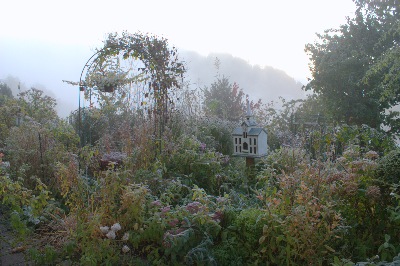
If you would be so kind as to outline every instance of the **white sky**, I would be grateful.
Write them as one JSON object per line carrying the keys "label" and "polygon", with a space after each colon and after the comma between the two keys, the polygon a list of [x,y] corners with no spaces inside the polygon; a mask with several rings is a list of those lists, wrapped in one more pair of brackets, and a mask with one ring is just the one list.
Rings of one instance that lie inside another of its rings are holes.
{"label": "white sky", "polygon": [[305,85],[309,75],[308,58],[304,51],[305,44],[316,41],[316,33],[320,33],[329,28],[337,28],[346,22],[346,16],[354,16],[355,4],[350,0],[205,0],[198,1],[188,0],[67,0],[0,0],[0,82],[10,76],[17,78],[25,88],[34,87],[44,90],[46,94],[56,98],[58,105],[57,110],[61,116],[67,116],[70,111],[77,108],[78,90],[74,87],[62,82],[62,80],[78,81],[83,67],[96,48],[102,47],[102,42],[110,32],[121,32],[125,30],[131,33],[140,32],[153,34],[167,38],[170,44],[182,50],[195,51],[206,56],[210,53],[226,53],[243,59],[252,65],[267,66],[282,70]]}
{"label": "white sky", "polygon": [[[0,41],[5,40],[27,44],[31,42],[47,43],[51,45],[82,45],[92,48],[102,46],[101,42],[109,32],[126,30],[132,33],[139,31],[146,32],[166,37],[170,43],[181,49],[196,51],[204,55],[213,52],[229,53],[250,63],[262,66],[266,65],[283,70],[291,76],[300,81],[304,81],[308,75],[308,59],[304,51],[305,44],[315,41],[315,32],[321,33],[328,28],[337,28],[345,22],[345,17],[354,15],[355,7],[351,0],[240,0],[203,0],[199,1],[181,0],[122,0],[96,1],[74,0],[62,1],[50,0],[1,0],[0,5]],[[0,78],[6,75],[18,75],[13,73],[0,73]]]}

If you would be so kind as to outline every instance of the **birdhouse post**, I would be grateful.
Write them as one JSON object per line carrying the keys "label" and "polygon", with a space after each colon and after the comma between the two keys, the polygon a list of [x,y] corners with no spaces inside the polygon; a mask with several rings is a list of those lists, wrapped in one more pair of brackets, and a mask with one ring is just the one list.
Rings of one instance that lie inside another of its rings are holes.
{"label": "birdhouse post", "polygon": [[234,146],[233,156],[244,157],[246,158],[246,166],[251,167],[255,162],[255,158],[263,157],[267,155],[267,131],[263,128],[259,127],[253,118],[253,116],[250,107],[248,99],[247,102],[247,110],[245,120],[242,122],[240,127],[235,128],[232,134],[233,148]]}

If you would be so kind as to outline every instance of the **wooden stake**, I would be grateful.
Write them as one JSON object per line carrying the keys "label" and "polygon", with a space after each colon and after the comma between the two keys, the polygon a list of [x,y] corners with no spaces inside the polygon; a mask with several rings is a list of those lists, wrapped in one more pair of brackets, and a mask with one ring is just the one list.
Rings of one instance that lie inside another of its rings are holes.
{"label": "wooden stake", "polygon": [[255,159],[251,157],[246,157],[246,167],[249,168],[254,166],[255,164]]}

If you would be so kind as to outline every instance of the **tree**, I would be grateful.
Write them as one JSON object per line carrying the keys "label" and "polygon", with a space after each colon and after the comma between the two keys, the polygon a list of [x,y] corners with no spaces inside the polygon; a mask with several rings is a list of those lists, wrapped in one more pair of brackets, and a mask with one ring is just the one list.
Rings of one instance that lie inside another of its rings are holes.
{"label": "tree", "polygon": [[[328,30],[323,34],[318,34],[319,41],[312,44],[307,44],[305,50],[310,56],[310,68],[312,77],[305,90],[311,90],[319,95],[321,101],[334,121],[357,125],[366,124],[374,128],[380,128],[381,124],[389,120],[393,121],[393,114],[388,113],[387,109],[399,102],[400,97],[386,97],[393,94],[398,87],[393,85],[397,83],[394,73],[399,74],[394,71],[398,62],[392,54],[398,47],[398,43],[395,39],[396,34],[390,34],[394,29],[394,24],[398,25],[392,17],[398,11],[384,11],[383,5],[378,5],[381,12],[370,10],[368,4],[377,2],[360,0],[355,2],[359,7],[353,19],[348,19],[347,23],[336,30]],[[388,68],[383,68],[382,60],[388,60],[393,64]],[[392,133],[399,132],[399,128],[391,128]],[[382,74],[372,76],[372,72]],[[393,84],[389,90],[388,83]],[[389,8],[387,3],[385,10]]]}
{"label": "tree", "polygon": [[381,33],[372,20],[369,19],[365,20],[362,14],[358,12],[355,19],[348,21],[348,24],[341,26],[339,30],[327,30],[324,35],[318,35],[320,42],[306,45],[306,51],[310,56],[311,61],[310,68],[312,75],[312,79],[306,86],[306,90],[312,90],[320,96],[322,101],[333,118],[336,122],[344,122],[348,124],[367,124],[373,127],[379,127],[381,122],[380,117],[381,110],[378,101],[377,96],[372,94],[373,90],[373,86],[360,83],[373,59],[380,54],[374,48],[375,44],[381,36]]}
{"label": "tree", "polygon": [[383,119],[383,124],[389,127],[389,131],[393,133],[400,132],[400,113],[391,109],[400,103],[400,43],[400,4],[398,0],[373,1],[374,0],[354,0],[359,10],[368,16],[373,17],[381,24],[385,25],[386,30],[376,46],[380,46],[384,48],[382,52],[373,63],[368,70],[363,80],[364,84],[369,84],[376,82],[375,90],[380,96],[379,101],[387,110],[386,115]]}
{"label": "tree", "polygon": [[0,83],[0,106],[2,106],[5,102],[7,97],[8,98],[13,98],[12,90],[10,89],[8,85],[4,83]]}
{"label": "tree", "polygon": [[238,84],[234,83],[232,85],[226,77],[218,78],[214,83],[212,83],[210,88],[205,87],[204,92],[204,110],[207,115],[212,115],[220,118],[225,119],[232,121],[236,121],[240,120],[244,112],[245,108],[244,99],[244,95],[243,90],[239,88]]}
{"label": "tree", "polygon": [[56,100],[50,96],[44,95],[43,91],[37,89],[32,87],[32,88],[26,91],[22,92],[18,94],[18,104],[20,108],[21,115],[27,116],[39,123],[43,124],[54,120],[58,118],[55,108],[56,104]]}
{"label": "tree", "polygon": [[0,82],[0,95],[6,96],[10,98],[14,98],[13,97],[12,91],[7,84],[3,83]]}
{"label": "tree", "polygon": [[5,100],[0,103],[0,146],[3,146],[10,133],[12,127],[20,125],[23,120],[30,120],[36,123],[40,123],[42,126],[50,121],[55,122],[58,118],[55,108],[56,104],[56,100],[53,98],[43,94],[43,91],[33,88],[18,94],[18,98],[9,97],[11,91],[7,85],[0,85],[0,92],[4,93],[5,97],[0,94],[0,99]]}
{"label": "tree", "polygon": [[[16,125],[17,118],[19,111],[19,107],[16,99],[7,97],[6,95],[0,95],[0,149],[2,149],[5,145],[5,141],[6,139],[9,135],[10,128]],[[7,88],[3,91],[7,92]]]}

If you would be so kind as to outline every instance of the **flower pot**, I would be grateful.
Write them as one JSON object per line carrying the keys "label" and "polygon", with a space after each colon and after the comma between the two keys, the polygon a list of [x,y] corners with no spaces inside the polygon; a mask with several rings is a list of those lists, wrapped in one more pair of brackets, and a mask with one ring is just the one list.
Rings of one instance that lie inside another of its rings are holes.
{"label": "flower pot", "polygon": [[114,87],[111,85],[105,85],[102,90],[104,92],[105,92],[109,93],[114,92]]}

